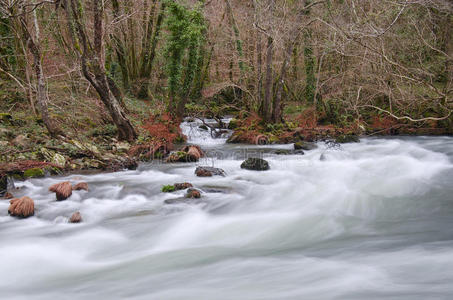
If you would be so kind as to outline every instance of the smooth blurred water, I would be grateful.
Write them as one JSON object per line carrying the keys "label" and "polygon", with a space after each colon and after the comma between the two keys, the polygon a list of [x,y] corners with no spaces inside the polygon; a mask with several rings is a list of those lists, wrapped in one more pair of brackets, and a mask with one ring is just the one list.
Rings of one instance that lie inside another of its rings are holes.
{"label": "smooth blurred water", "polygon": [[[125,299],[187,300],[304,299],[453,299],[453,137],[430,137],[379,139],[364,139],[360,144],[344,144],[341,150],[327,150],[324,145],[303,155],[272,155],[274,148],[290,149],[291,145],[264,146],[227,145],[204,138],[191,137],[189,141],[198,143],[218,158],[205,159],[197,164],[146,164],[135,171],[31,180],[15,184],[21,188],[15,196],[28,195],[36,201],[36,217],[20,220],[7,216],[8,200],[0,200],[0,299]],[[189,181],[203,191],[200,201],[165,204],[164,200],[181,198],[185,192],[166,194],[160,192],[162,185]],[[76,192],[67,201],[57,202],[47,190],[50,185],[63,180],[87,181],[91,190]],[[261,155],[270,162],[271,170],[264,172],[241,170],[240,165],[244,157]],[[226,171],[227,177],[198,178],[194,174],[195,166],[202,164],[214,165]],[[74,211],[80,211],[85,221],[80,224],[67,224],[67,220]],[[325,161],[319,159],[324,152]]]}

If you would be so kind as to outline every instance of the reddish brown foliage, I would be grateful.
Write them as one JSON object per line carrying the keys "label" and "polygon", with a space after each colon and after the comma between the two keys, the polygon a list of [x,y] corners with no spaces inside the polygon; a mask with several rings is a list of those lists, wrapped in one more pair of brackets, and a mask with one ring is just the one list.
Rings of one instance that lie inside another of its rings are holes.
{"label": "reddish brown foliage", "polygon": [[153,139],[159,140],[168,144],[174,144],[175,139],[182,136],[181,130],[179,126],[180,124],[180,120],[177,120],[171,117],[171,115],[167,113],[163,113],[162,115],[158,116],[153,115],[146,121],[144,123],[143,127],[149,134]]}
{"label": "reddish brown foliage", "polygon": [[310,107],[303,111],[296,119],[297,122],[299,127],[304,128],[313,128],[317,127],[318,120],[318,116],[317,115],[316,110],[314,107]]}
{"label": "reddish brown foliage", "polygon": [[381,116],[375,115],[372,119],[370,126],[373,130],[384,130],[388,131],[396,126],[397,126],[398,122],[397,120],[389,116]]}
{"label": "reddish brown foliage", "polygon": [[61,201],[65,200],[71,196],[72,194],[72,186],[70,182],[68,181],[60,183],[59,183],[52,185],[49,189],[50,192],[55,192],[56,194],[57,201]]}
{"label": "reddish brown foliage", "polygon": [[22,218],[26,218],[34,215],[34,203],[32,199],[28,197],[23,197],[21,198],[17,198],[10,200],[10,205],[8,209],[8,213],[12,216],[14,216]]}

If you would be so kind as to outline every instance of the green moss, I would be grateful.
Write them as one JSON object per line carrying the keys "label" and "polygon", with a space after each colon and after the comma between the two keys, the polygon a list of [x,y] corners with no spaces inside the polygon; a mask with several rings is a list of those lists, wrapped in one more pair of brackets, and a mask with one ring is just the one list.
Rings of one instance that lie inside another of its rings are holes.
{"label": "green moss", "polygon": [[26,170],[24,173],[24,177],[27,178],[38,178],[46,176],[43,170],[44,169],[38,168],[33,168]]}
{"label": "green moss", "polygon": [[233,130],[237,128],[239,124],[238,125],[238,121],[237,119],[233,119],[229,122],[228,127],[229,129]]}
{"label": "green moss", "polygon": [[360,141],[357,135],[349,134],[351,135],[341,135],[337,137],[335,141],[338,143],[355,143],[360,142]]}
{"label": "green moss", "polygon": [[165,193],[170,193],[175,191],[176,190],[174,186],[172,185],[166,185],[162,187],[161,191]]}

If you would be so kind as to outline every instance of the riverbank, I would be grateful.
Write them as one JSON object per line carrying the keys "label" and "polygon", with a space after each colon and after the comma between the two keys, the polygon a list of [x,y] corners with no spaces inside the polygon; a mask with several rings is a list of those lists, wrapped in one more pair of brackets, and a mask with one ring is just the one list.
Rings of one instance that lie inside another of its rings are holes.
{"label": "riverbank", "polygon": [[[54,138],[48,136],[42,125],[29,126],[12,114],[2,114],[0,121],[0,175],[13,177],[17,180],[21,180],[81,171],[116,171],[126,169],[135,169],[140,161],[144,162],[154,159],[165,160],[172,150],[177,150],[182,147],[185,141],[185,136],[181,130],[179,122],[171,121],[167,118],[152,118],[147,120],[146,127],[154,136],[142,136],[133,144],[118,141],[115,136],[115,130],[110,126],[104,126],[80,136],[61,136]],[[283,124],[270,124],[264,125],[258,117],[254,116],[245,117],[237,116],[224,121],[215,121],[198,123],[192,118],[187,119],[187,123],[194,122],[195,128],[201,132],[205,131],[205,135],[213,138],[227,137],[227,143],[237,143],[263,145],[270,144],[288,144],[304,142],[328,141],[336,143],[358,142],[361,137],[381,135],[445,135],[450,133],[446,129],[433,127],[417,127],[406,123],[388,122],[376,122],[366,127],[361,124],[350,124],[346,127],[313,124],[301,123],[299,116]]]}

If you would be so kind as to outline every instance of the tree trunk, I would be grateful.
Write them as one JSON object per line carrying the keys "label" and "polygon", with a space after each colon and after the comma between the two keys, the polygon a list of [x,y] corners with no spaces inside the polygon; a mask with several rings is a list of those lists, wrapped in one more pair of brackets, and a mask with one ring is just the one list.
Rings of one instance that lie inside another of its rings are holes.
{"label": "tree trunk", "polygon": [[[137,135],[132,125],[126,116],[118,100],[110,88],[107,77],[105,67],[105,58],[103,44],[103,21],[102,17],[104,6],[100,1],[92,0],[93,14],[93,27],[94,37],[92,46],[88,38],[87,29],[83,21],[81,12],[83,7],[81,0],[68,0],[70,5],[66,4],[65,7],[68,17],[68,25],[72,33],[74,34],[73,39],[74,43],[81,46],[81,54],[80,58],[83,75],[95,89],[99,95],[101,100],[107,109],[112,119],[118,130],[118,138],[121,140],[133,141]],[[74,28],[73,32],[70,28]]]}
{"label": "tree trunk", "polygon": [[33,19],[35,30],[35,38],[33,38],[31,34],[28,30],[25,11],[20,17],[20,21],[26,43],[33,57],[34,62],[33,65],[37,81],[36,92],[36,96],[37,102],[41,115],[43,122],[47,129],[50,135],[54,137],[58,135],[63,135],[62,131],[56,127],[54,123],[51,119],[49,115],[47,99],[47,95],[45,79],[42,66],[42,56],[40,46],[40,31],[37,16],[36,9],[33,12]]}
{"label": "tree trunk", "polygon": [[230,0],[225,0],[226,6],[226,10],[229,20],[230,24],[232,27],[235,38],[236,47],[239,57],[238,63],[240,71],[240,76],[239,81],[243,81],[244,72],[245,68],[244,67],[243,56],[243,52],[242,41],[240,38],[239,30],[236,22],[234,16],[231,6]]}
{"label": "tree trunk", "polygon": [[282,99],[283,89],[286,77],[287,71],[293,50],[295,41],[290,41],[286,48],[285,53],[284,60],[282,64],[279,81],[278,80],[276,95],[273,108],[272,119],[273,122],[276,123],[282,122]]}
{"label": "tree trunk", "polygon": [[271,119],[272,106],[273,88],[273,71],[272,67],[273,61],[274,40],[272,36],[273,26],[273,16],[275,8],[275,0],[270,0],[270,12],[271,14],[270,27],[268,31],[267,45],[266,58],[266,75],[264,91],[264,98],[262,112],[262,116],[265,122],[269,122]]}

